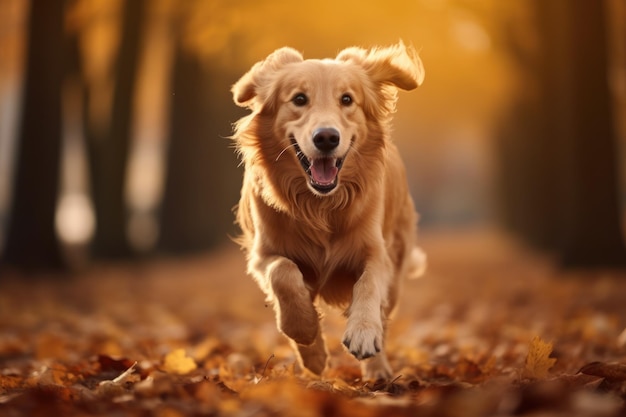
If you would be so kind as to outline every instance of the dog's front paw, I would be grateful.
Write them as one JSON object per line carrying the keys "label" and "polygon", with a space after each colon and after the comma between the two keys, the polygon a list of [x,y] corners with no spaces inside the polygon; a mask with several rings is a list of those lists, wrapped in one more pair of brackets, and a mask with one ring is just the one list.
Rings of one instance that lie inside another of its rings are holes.
{"label": "dog's front paw", "polygon": [[353,320],[348,320],[347,327],[343,339],[343,344],[353,356],[360,360],[372,357],[381,351],[383,340],[383,332],[381,324],[371,323]]}

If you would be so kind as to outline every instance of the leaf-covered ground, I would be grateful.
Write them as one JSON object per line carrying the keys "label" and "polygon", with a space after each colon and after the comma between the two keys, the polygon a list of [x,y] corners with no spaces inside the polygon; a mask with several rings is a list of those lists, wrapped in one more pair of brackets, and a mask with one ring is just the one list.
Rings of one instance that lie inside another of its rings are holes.
{"label": "leaf-covered ground", "polygon": [[245,275],[243,255],[232,245],[210,254],[187,259],[160,260],[128,265],[97,265],[83,273],[70,276],[23,276],[14,272],[0,277],[0,416],[218,416],[485,416],[492,415],[617,416],[626,414],[626,274],[612,271],[559,272],[548,260],[529,253],[495,232],[480,232],[424,234],[421,241],[430,259],[426,277],[405,283],[400,307],[390,327],[387,347],[396,378],[391,381],[362,381],[357,361],[342,349],[340,341],[345,321],[339,313],[327,308],[324,325],[332,357],[330,370],[319,380],[302,374],[286,341],[275,329],[273,313],[250,278]]}

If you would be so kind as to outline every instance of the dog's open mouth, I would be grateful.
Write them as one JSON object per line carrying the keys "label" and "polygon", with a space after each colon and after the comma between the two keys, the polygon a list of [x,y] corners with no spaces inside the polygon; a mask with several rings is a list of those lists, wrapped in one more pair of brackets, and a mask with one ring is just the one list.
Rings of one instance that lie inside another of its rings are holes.
{"label": "dog's open mouth", "polygon": [[328,193],[336,187],[338,182],[337,180],[338,174],[343,164],[344,158],[333,158],[329,157],[309,158],[304,154],[294,138],[290,139],[295,149],[297,158],[304,170],[308,175],[310,180],[310,185],[318,192],[322,194]]}

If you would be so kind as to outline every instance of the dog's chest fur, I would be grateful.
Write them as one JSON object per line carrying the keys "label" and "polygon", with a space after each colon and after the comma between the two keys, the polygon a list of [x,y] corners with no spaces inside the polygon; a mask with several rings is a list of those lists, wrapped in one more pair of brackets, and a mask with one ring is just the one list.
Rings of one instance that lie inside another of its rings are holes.
{"label": "dog's chest fur", "polygon": [[[268,226],[257,232],[264,233],[264,241],[272,246],[271,250],[275,253],[288,258],[297,264],[308,287],[330,304],[340,304],[349,303],[352,293],[352,287],[362,273],[368,253],[366,237],[361,231],[363,224],[358,221],[361,216],[355,216],[349,223],[345,223],[345,217],[333,212],[326,213],[326,222],[330,230],[314,230],[309,221],[280,212],[258,200],[256,208],[263,212],[264,222],[271,222],[281,227]],[[337,219],[343,219],[340,223]]]}

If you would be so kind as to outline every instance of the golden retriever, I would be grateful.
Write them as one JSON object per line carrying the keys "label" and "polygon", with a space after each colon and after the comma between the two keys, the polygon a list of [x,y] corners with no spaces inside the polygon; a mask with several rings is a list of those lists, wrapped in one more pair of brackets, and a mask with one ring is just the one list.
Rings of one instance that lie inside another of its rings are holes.
{"label": "golden retriever", "polygon": [[245,170],[236,219],[243,232],[239,241],[247,255],[248,270],[274,306],[279,329],[292,341],[302,367],[318,375],[326,368],[328,355],[320,327],[320,316],[315,306],[318,300],[346,308],[347,323],[343,343],[349,352],[362,362],[363,377],[369,379],[389,378],[392,372],[383,349],[386,321],[396,303],[400,281],[423,267],[424,257],[415,245],[417,216],[408,189],[403,164],[396,146],[390,140],[390,121],[395,109],[397,89],[412,90],[422,83],[424,75],[422,63],[414,49],[401,43],[389,47],[369,49],[350,47],[340,52],[335,59],[306,59],[296,50],[286,47],[277,50],[251,68],[232,88],[235,103],[250,109],[252,113],[236,122],[233,136]]}

